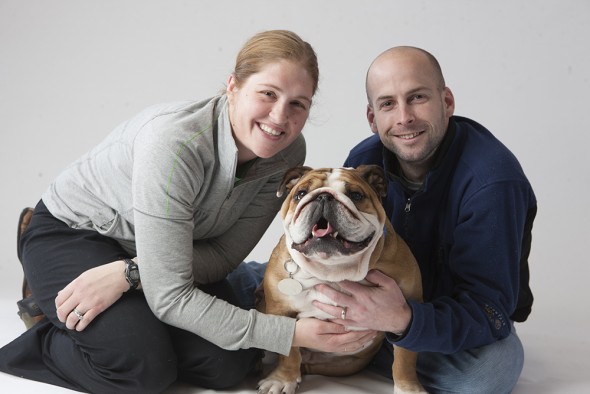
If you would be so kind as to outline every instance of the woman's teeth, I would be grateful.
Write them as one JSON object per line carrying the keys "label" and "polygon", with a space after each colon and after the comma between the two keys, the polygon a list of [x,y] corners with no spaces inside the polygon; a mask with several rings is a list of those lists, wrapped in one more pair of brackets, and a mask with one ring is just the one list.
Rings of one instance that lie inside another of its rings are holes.
{"label": "woman's teeth", "polygon": [[278,131],[275,130],[264,124],[260,124],[260,128],[266,133],[273,136],[278,136],[282,134],[282,132]]}

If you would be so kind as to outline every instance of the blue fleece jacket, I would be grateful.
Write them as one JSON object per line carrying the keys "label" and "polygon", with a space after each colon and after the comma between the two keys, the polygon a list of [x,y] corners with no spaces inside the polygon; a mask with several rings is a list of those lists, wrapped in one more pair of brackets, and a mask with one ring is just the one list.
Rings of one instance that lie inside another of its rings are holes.
{"label": "blue fleece jacket", "polygon": [[453,116],[432,168],[419,191],[413,192],[400,176],[399,163],[393,154],[384,147],[377,135],[371,136],[352,149],[344,165],[354,167],[363,164],[375,164],[383,166],[388,176],[388,193],[383,203],[395,229],[408,244],[420,265],[424,290],[424,303],[409,301],[413,314],[411,325],[401,339],[389,333],[388,339],[400,346],[417,352],[428,351],[448,354],[485,345],[506,337],[511,331],[511,320],[524,321],[530,312],[533,299],[529,286],[528,257],[530,249],[532,224],[536,213],[536,201],[532,188],[515,156],[483,126],[467,118]]}

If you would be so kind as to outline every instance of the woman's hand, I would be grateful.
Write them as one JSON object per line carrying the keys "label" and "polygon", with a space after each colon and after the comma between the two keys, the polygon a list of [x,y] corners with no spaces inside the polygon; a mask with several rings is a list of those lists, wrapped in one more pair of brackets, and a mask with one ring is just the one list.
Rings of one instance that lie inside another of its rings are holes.
{"label": "woman's hand", "polygon": [[292,347],[304,347],[326,352],[336,352],[340,353],[355,352],[366,346],[377,336],[377,332],[372,330],[354,331],[349,331],[343,326],[339,324],[314,318],[302,318],[297,321]]}
{"label": "woman's hand", "polygon": [[122,259],[86,271],[75,279],[59,292],[55,300],[58,320],[66,324],[66,328],[82,331],[91,323],[93,319],[119,299],[126,290],[130,289],[124,275],[125,263]]}

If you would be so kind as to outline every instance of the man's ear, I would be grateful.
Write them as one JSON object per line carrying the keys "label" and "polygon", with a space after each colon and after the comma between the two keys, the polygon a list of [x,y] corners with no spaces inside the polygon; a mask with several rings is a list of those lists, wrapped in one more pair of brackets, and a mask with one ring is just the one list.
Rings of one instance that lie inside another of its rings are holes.
{"label": "man's ear", "polygon": [[368,103],[366,113],[367,119],[373,133],[378,134],[378,131],[377,126],[375,120],[375,115],[372,106]]}
{"label": "man's ear", "polygon": [[455,101],[454,96],[450,88],[446,87],[445,87],[443,91],[443,98],[445,105],[445,113],[447,118],[450,118],[454,113],[455,105]]}

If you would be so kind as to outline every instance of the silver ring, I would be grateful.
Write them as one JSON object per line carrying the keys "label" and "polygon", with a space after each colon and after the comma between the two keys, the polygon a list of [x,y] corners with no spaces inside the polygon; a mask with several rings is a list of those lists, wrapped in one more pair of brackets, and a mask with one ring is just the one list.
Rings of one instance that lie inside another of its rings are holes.
{"label": "silver ring", "polygon": [[346,307],[342,307],[341,315],[341,319],[344,320],[346,320],[347,309]]}
{"label": "silver ring", "polygon": [[76,309],[74,309],[73,312],[76,316],[79,319],[77,320],[82,320],[84,316],[84,314],[80,312]]}

